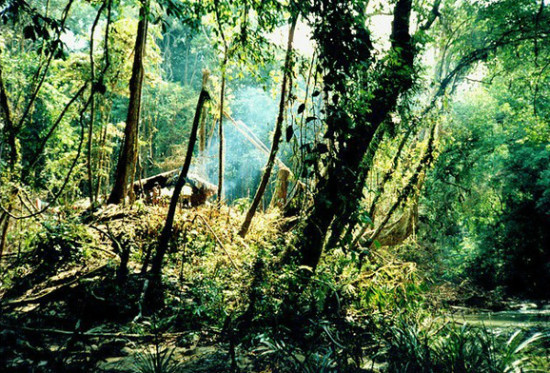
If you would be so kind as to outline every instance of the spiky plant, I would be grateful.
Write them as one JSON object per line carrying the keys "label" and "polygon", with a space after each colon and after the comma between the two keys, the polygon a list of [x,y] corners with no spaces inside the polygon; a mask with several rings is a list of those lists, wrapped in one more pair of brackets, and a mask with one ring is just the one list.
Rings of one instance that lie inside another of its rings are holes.
{"label": "spiky plant", "polygon": [[509,337],[503,332],[495,332],[489,329],[465,325],[458,327],[453,324],[447,324],[439,327],[425,328],[419,327],[415,322],[403,322],[389,327],[386,342],[386,356],[388,363],[388,372],[405,373],[409,372],[424,373],[438,372],[461,373],[512,373],[541,372],[545,370],[537,367],[532,358],[537,349],[540,341],[548,336],[541,333],[528,335],[520,330],[516,331]]}
{"label": "spiky plant", "polygon": [[167,348],[163,349],[156,343],[154,349],[139,353],[135,355],[134,367],[133,371],[136,373],[176,373],[180,371],[180,364],[173,361],[172,356],[173,358],[174,349],[169,349]]}

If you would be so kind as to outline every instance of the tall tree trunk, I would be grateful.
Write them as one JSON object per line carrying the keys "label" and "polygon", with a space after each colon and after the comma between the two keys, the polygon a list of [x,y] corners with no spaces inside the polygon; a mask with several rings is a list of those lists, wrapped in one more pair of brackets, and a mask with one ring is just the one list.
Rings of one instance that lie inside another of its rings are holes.
{"label": "tall tree trunk", "polygon": [[224,197],[224,192],[223,188],[224,180],[225,158],[224,139],[224,132],[223,121],[225,88],[226,80],[227,51],[227,49],[224,56],[224,60],[222,64],[222,77],[220,97],[219,128],[219,162],[218,185],[218,197],[217,202],[220,207]]}
{"label": "tall tree trunk", "polygon": [[138,146],[138,134],[141,104],[141,98],[144,74],[144,58],[146,46],[148,23],[149,7],[150,3],[149,0],[141,0],[141,5],[134,54],[132,74],[130,81],[130,98],[124,134],[124,139],[119,156],[115,176],[115,180],[111,194],[108,200],[108,203],[120,204],[124,200],[133,189],[128,186],[133,184],[137,159]]}
{"label": "tall tree trunk", "polygon": [[2,68],[0,65],[0,116],[4,123],[4,134],[2,134],[5,142],[8,146],[8,162],[10,171],[13,171],[18,161],[19,156],[17,146],[17,130],[14,125],[11,114],[8,97],[2,75]]}
{"label": "tall tree trunk", "polygon": [[219,118],[219,163],[218,186],[218,194],[217,203],[219,209],[224,198],[223,182],[224,183],[225,156],[224,147],[224,131],[223,127],[224,105],[226,78],[226,72],[229,55],[229,47],[223,28],[221,17],[219,0],[214,0],[215,15],[219,33],[223,43],[224,51],[223,59],[221,69],[222,76],[220,97]]}
{"label": "tall tree trunk", "polygon": [[182,188],[185,184],[188,171],[190,167],[193,152],[197,138],[197,134],[202,110],[206,101],[211,98],[206,88],[209,74],[206,70],[203,74],[203,84],[197,105],[189,141],[185,160],[173,192],[165,225],[161,233],[156,254],[152,262],[151,274],[154,278],[159,279],[162,267],[162,262],[167,250],[172,233],[172,228],[175,216],[177,205]]}
{"label": "tall tree trunk", "polygon": [[104,149],[106,142],[107,128],[106,124],[101,131],[100,140],[98,147],[99,149],[99,156],[97,168],[97,182],[95,186],[94,199],[97,201],[99,198],[101,191],[102,178],[103,166],[105,154]]}
{"label": "tall tree trunk", "polygon": [[[17,140],[18,129],[15,126],[11,114],[9,101],[2,76],[2,69],[0,65],[0,117],[4,124],[4,133],[0,134],[1,143],[6,143],[8,146],[8,179],[14,176],[17,165],[19,162],[19,154]],[[10,215],[6,212],[0,216],[0,263],[5,249],[10,222]],[[7,210],[11,213],[13,207],[13,203],[17,194],[17,189],[13,187],[9,187],[9,197],[7,206]]]}
{"label": "tall tree trunk", "polygon": [[94,34],[100,18],[103,11],[108,4],[104,1],[98,11],[92,26],[90,37],[90,49],[89,54],[90,62],[91,88],[90,117],[90,121],[88,129],[87,156],[87,172],[90,206],[92,207],[97,200],[95,197],[94,190],[92,157],[93,137],[93,130],[95,118],[95,100],[94,95],[96,91],[94,54]]}
{"label": "tall tree trunk", "polygon": [[[414,50],[411,44],[409,30],[412,0],[398,0],[394,8],[394,15],[391,38],[393,52],[400,61],[400,65],[389,63],[380,71],[378,88],[374,89],[368,107],[377,108],[367,113],[358,112],[354,114],[356,125],[353,129],[341,128],[342,118],[348,117],[345,107],[335,107],[327,119],[328,126],[335,129],[346,141],[340,144],[338,149],[328,165],[325,175],[318,184],[313,206],[299,238],[295,243],[297,252],[288,250],[283,261],[287,261],[297,253],[298,263],[315,269],[319,261],[332,221],[338,219],[329,235],[340,236],[350,218],[355,212],[365,184],[365,176],[371,167],[373,157],[367,152],[379,126],[387,119],[389,114],[395,109],[399,95],[409,89],[412,85]],[[339,54],[329,53],[334,47],[334,42],[329,39],[327,45],[321,46],[327,54],[324,59],[339,58]],[[328,60],[329,65],[335,62]],[[342,19],[343,24],[348,20]],[[385,82],[392,82],[391,86]]]}
{"label": "tall tree trunk", "polygon": [[284,113],[286,106],[287,83],[290,79],[292,59],[292,45],[297,21],[297,17],[292,18],[288,38],[286,56],[283,73],[283,77],[279,107],[279,111],[274,132],[270,154],[261,180],[251,205],[247,212],[245,219],[238,234],[244,238],[249,230],[250,225],[263,196],[269,181],[276,158],[282,133],[282,129],[284,118]]}

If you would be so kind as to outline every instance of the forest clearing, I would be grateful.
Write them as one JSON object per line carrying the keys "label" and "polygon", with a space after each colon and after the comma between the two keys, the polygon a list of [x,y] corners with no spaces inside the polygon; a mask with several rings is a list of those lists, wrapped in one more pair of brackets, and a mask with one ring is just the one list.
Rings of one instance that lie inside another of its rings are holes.
{"label": "forest clearing", "polygon": [[234,372],[509,373],[550,371],[550,18],[548,0],[0,0],[0,372]]}

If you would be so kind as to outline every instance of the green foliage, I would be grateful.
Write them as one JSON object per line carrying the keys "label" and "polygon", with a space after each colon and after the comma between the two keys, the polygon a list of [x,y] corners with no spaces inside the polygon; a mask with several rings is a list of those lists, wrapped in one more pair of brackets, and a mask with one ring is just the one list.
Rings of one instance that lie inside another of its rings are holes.
{"label": "green foliage", "polygon": [[91,237],[85,227],[77,222],[69,221],[53,222],[45,221],[43,224],[43,230],[38,232],[31,245],[35,247],[32,255],[34,260],[42,264],[46,267],[57,267],[68,262],[73,262],[82,259],[87,253],[87,248],[91,242]]}
{"label": "green foliage", "polygon": [[530,358],[532,354],[538,354],[543,352],[542,340],[549,337],[540,333],[530,334],[524,333],[519,330],[514,332],[510,335],[503,332],[496,333],[484,328],[478,328],[467,325],[459,326],[448,324],[441,326],[436,324],[426,327],[407,321],[400,320],[397,324],[389,326],[386,342],[386,350],[388,365],[388,372],[404,373],[409,372],[439,372],[462,373],[472,372],[487,373],[497,373],[528,372],[541,371],[539,367],[535,366]]}
{"label": "green foliage", "polygon": [[135,355],[135,360],[133,372],[138,373],[176,373],[181,371],[180,364],[174,362],[173,357],[174,349],[164,348],[161,347],[156,344],[153,349]]}
{"label": "green foliage", "polygon": [[154,335],[153,345],[141,352],[136,353],[134,356],[133,372],[138,373],[176,373],[181,371],[181,363],[176,362],[173,357],[175,349],[171,348],[162,347],[161,334],[159,329],[162,329],[163,319],[159,320],[155,314],[150,322],[144,322],[145,325],[150,327]]}
{"label": "green foliage", "polygon": [[[425,322],[433,311],[426,290],[430,281],[475,284],[494,294],[548,298],[550,278],[550,124],[550,90],[548,8],[544,1],[516,0],[488,1],[433,1],[438,9],[425,2],[414,2],[412,16],[408,16],[410,1],[315,1],[151,0],[151,15],[144,66],[146,74],[139,132],[139,178],[180,167],[204,68],[212,72],[210,95],[216,98],[222,74],[227,77],[226,111],[248,127],[226,126],[226,195],[233,208],[179,210],[162,276],[165,294],[159,320],[153,327],[137,318],[120,329],[155,334],[154,346],[135,355],[135,372],[173,372],[181,370],[175,347],[166,348],[160,331],[192,331],[177,342],[216,345],[218,366],[226,367],[226,341],[239,364],[254,364],[257,370],[284,372],[348,372],[365,369],[366,363],[387,363],[387,372],[517,372],[532,369],[547,351],[536,349],[543,335],[518,332],[507,335],[479,328]],[[109,188],[118,150],[122,143],[137,22],[136,1],[70,0],[0,0],[0,69],[7,98],[0,112],[0,189],[2,205],[16,216],[39,210],[37,196],[53,206],[33,219],[12,219],[0,211],[0,233],[7,232],[2,258],[2,312],[12,313],[10,301],[30,306],[13,310],[13,325],[23,324],[32,336],[46,334],[45,344],[62,346],[68,357],[85,343],[84,333],[104,332],[119,337],[120,322],[148,314],[139,300],[148,266],[165,219],[165,208],[139,202],[116,211],[123,219],[100,210],[88,211],[87,220],[76,218],[84,196],[100,197]],[[285,163],[297,165],[290,183],[299,182],[292,212],[301,217],[311,210],[319,216],[306,222],[317,239],[310,266],[278,261],[282,250],[308,249],[306,236],[280,230],[295,224],[270,210],[258,216],[247,240],[234,235],[267,158],[242,137],[251,136],[268,146],[276,114],[276,95],[267,92],[280,84],[281,51],[276,42],[280,30],[299,14],[299,28],[309,29],[316,43],[314,56],[295,56],[286,112],[287,143],[279,154]],[[439,159],[428,176],[419,206],[418,237],[395,250],[384,247],[381,238],[364,248],[365,260],[349,250],[355,222],[376,230],[385,205],[402,190],[422,155],[426,126],[438,117]],[[218,103],[213,99],[205,118],[207,149],[197,167],[206,175],[215,175],[217,144]],[[391,37],[377,40],[377,16],[391,12],[395,15]],[[390,164],[400,134],[411,127],[410,150]],[[446,95],[440,107],[435,100],[430,115],[414,116],[432,96],[432,87]],[[13,171],[5,156],[12,134],[19,157]],[[110,266],[118,256],[129,271],[120,283]],[[384,195],[377,176],[390,167],[396,168]],[[79,278],[74,268],[94,267],[93,277]],[[379,194],[381,203],[371,209],[368,203]],[[6,114],[10,109],[15,128],[9,127]],[[425,59],[413,57],[426,45]],[[89,34],[96,16],[98,21],[94,36]],[[431,30],[422,26],[435,15]],[[348,222],[350,234],[339,242]],[[26,344],[13,337],[16,349]]]}
{"label": "green foliage", "polygon": [[334,373],[339,371],[338,366],[334,359],[332,350],[328,349],[321,351],[303,351],[295,346],[290,345],[281,340],[275,340],[264,335],[258,335],[258,346],[255,350],[262,358],[270,360],[270,368],[282,373],[286,372],[313,373]]}
{"label": "green foliage", "polygon": [[488,289],[500,289],[509,294],[523,294],[546,299],[548,291],[545,285],[548,281],[548,217],[550,211],[548,201],[548,140],[537,135],[541,119],[528,114],[523,106],[516,103],[520,98],[510,94],[502,94],[498,86],[492,91],[477,89],[465,96],[465,100],[454,103],[452,116],[448,124],[449,135],[444,140],[443,149],[426,185],[425,201],[427,224],[421,226],[421,235],[432,241],[439,250],[438,265],[434,266],[435,273],[442,278],[459,283],[468,278]]}
{"label": "green foliage", "polygon": [[511,294],[527,294],[545,299],[550,295],[547,285],[550,281],[550,260],[548,260],[550,236],[548,229],[550,225],[550,206],[547,193],[550,184],[547,176],[550,172],[550,153],[547,145],[528,145],[510,146],[506,166],[501,177],[503,209],[496,222],[478,227],[479,235],[484,246],[479,249],[478,256],[471,259],[469,267],[471,276],[487,287],[492,288],[503,286]]}

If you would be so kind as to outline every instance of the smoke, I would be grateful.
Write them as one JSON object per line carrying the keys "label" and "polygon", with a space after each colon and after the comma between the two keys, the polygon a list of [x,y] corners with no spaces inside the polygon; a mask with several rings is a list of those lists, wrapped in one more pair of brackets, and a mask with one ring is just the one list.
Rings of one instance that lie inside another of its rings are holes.
{"label": "smoke", "polygon": [[[236,89],[229,104],[231,116],[237,123],[233,123],[229,118],[224,118],[225,152],[225,174],[224,190],[225,198],[228,203],[240,198],[253,196],[260,180],[263,168],[267,162],[268,156],[265,151],[261,150],[251,141],[255,138],[263,143],[267,149],[271,148],[272,135],[278,111],[278,101],[259,87],[245,86]],[[207,143],[204,159],[199,159],[195,165],[196,168],[205,168],[206,177],[210,182],[217,183],[219,168],[218,156],[219,142],[217,128]],[[250,132],[246,135],[247,127]]]}

